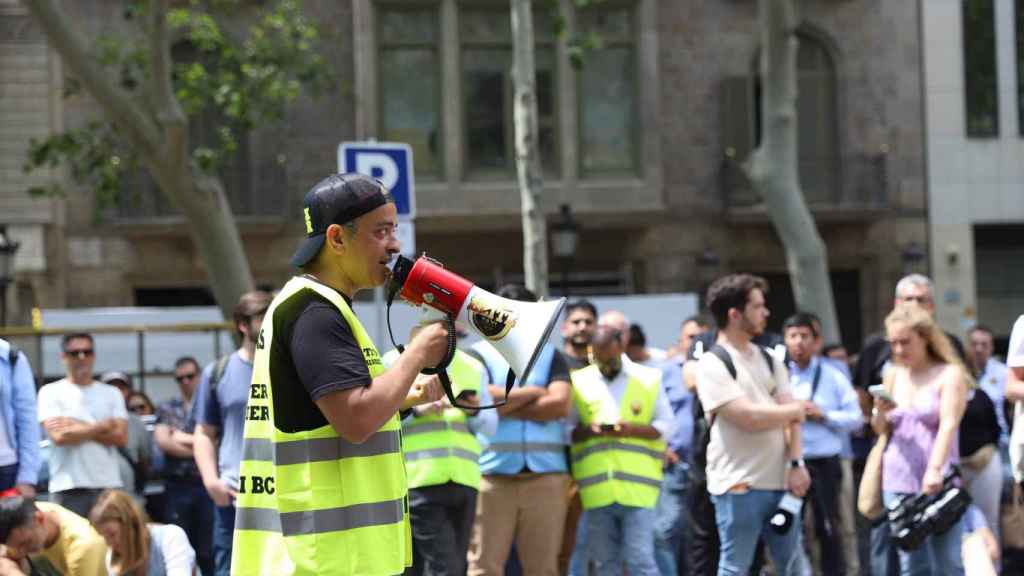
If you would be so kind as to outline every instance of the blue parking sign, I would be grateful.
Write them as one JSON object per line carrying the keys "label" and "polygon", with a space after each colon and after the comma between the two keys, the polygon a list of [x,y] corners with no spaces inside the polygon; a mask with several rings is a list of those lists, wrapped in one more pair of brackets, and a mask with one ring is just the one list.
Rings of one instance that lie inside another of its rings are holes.
{"label": "blue parking sign", "polygon": [[400,219],[407,220],[415,217],[415,199],[412,149],[408,144],[385,142],[342,142],[338,149],[338,164],[339,172],[355,172],[379,179],[393,196]]}

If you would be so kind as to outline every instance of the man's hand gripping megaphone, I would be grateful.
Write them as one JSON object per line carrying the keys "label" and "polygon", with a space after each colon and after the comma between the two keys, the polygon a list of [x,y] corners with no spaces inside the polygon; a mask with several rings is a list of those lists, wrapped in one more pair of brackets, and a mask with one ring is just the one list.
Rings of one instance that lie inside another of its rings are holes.
{"label": "man's hand gripping megaphone", "polygon": [[464,390],[454,389],[446,370],[455,355],[456,337],[456,320],[463,324],[490,343],[509,365],[505,386],[507,398],[518,376],[519,381],[525,381],[540,354],[564,307],[565,298],[546,302],[523,302],[507,299],[477,287],[470,281],[447,270],[439,263],[424,255],[413,261],[399,255],[393,264],[388,285],[387,306],[387,323],[392,342],[399,351],[404,349],[394,341],[390,321],[390,309],[395,297],[399,295],[411,305],[421,307],[421,324],[442,322],[448,327],[448,352],[433,369],[424,370],[424,374],[436,374],[451,405],[467,410],[501,407],[506,400],[487,406],[458,402],[461,393],[465,397]]}

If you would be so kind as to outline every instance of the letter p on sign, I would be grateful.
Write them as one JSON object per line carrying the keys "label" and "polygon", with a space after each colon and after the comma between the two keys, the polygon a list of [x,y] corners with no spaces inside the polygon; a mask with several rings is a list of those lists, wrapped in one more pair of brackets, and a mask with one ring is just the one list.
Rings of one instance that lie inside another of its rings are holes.
{"label": "letter p on sign", "polygon": [[412,150],[408,144],[400,143],[370,142],[342,142],[338,150],[338,158],[339,172],[355,172],[378,179],[390,192],[395,201],[399,219],[408,221],[415,216],[415,201]]}

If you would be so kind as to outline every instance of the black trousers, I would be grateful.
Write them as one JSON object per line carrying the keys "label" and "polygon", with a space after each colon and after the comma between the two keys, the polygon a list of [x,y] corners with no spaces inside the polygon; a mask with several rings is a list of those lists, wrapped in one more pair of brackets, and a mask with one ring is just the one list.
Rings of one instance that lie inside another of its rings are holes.
{"label": "black trousers", "polygon": [[842,479],[842,471],[839,456],[806,459],[806,466],[811,479],[811,486],[808,500],[813,510],[815,535],[820,546],[821,566],[822,573],[832,576],[846,576],[846,566],[843,554],[842,537],[840,529],[839,502],[840,487]]}
{"label": "black trousers", "polygon": [[467,553],[475,516],[477,489],[450,482],[445,484],[409,490],[410,517],[413,540],[413,566],[406,570],[406,576],[464,576],[467,568]]}
{"label": "black trousers", "polygon": [[692,576],[715,576],[717,572],[720,545],[714,507],[707,489],[707,480],[702,474],[691,476],[691,483],[688,500],[690,535],[688,555],[688,561]]}

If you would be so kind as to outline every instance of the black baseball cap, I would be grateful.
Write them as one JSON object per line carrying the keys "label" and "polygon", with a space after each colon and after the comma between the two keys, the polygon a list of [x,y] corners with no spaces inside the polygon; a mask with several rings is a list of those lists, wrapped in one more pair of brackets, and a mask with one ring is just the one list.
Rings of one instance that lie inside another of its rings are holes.
{"label": "black baseball cap", "polygon": [[392,201],[390,194],[379,180],[361,174],[348,173],[332,175],[313,186],[304,198],[303,218],[307,237],[292,257],[291,264],[296,267],[303,267],[315,258],[324,244],[326,230],[332,224],[345,224],[387,203]]}

